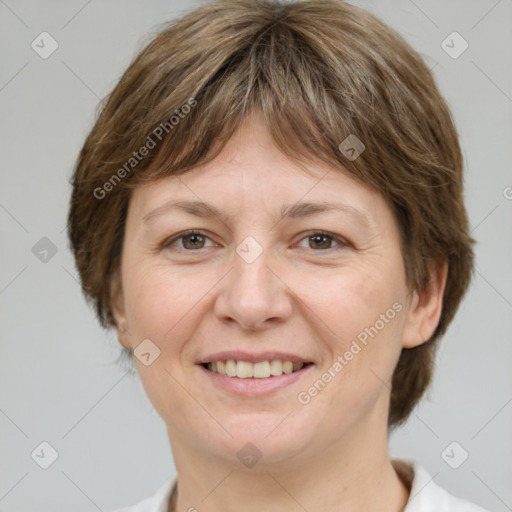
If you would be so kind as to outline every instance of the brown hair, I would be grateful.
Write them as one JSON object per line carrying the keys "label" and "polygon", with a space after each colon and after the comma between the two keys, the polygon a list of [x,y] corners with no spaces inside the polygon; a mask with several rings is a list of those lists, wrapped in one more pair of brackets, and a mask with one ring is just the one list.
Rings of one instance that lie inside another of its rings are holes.
{"label": "brown hair", "polygon": [[[94,304],[102,327],[116,326],[110,302],[111,279],[119,270],[127,208],[132,189],[142,183],[183,173],[216,157],[230,137],[252,111],[261,111],[273,138],[284,154],[297,161],[313,156],[380,192],[394,211],[401,233],[403,258],[409,289],[422,291],[428,288],[431,263],[447,260],[449,267],[440,321],[431,339],[416,348],[403,349],[394,374],[388,423],[392,427],[405,421],[431,381],[436,342],[449,325],[469,284],[473,269],[473,250],[463,198],[463,163],[457,133],[449,110],[423,60],[400,35],[366,11],[339,0],[319,0],[284,2],[277,0],[215,0],[163,26],[129,66],[109,96],[79,154],[73,177],[68,232],[85,295]],[[352,161],[338,147],[352,133],[366,145],[362,154]]]}

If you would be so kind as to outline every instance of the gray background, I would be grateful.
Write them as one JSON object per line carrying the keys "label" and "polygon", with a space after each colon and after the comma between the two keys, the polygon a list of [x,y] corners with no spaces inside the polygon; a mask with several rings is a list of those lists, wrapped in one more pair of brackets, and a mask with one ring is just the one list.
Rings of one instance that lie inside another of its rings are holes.
{"label": "gray background", "polygon": [[[2,64],[0,72],[1,150],[0,224],[2,232],[0,278],[1,343],[0,366],[0,511],[106,510],[133,503],[151,494],[175,472],[165,426],[146,397],[139,381],[113,362],[121,350],[113,334],[102,331],[82,298],[65,233],[70,177],[75,159],[92,124],[99,99],[110,91],[133,56],[148,39],[146,35],[159,23],[201,3],[197,1],[0,1]],[[353,2],[372,11],[396,29],[424,56],[452,110],[460,134],[466,165],[467,203],[474,237],[478,240],[476,278],[441,346],[435,383],[406,426],[391,436],[391,455],[418,459],[444,488],[495,511],[512,510],[512,279],[512,198],[511,148],[512,134],[512,0],[451,1],[362,1]],[[42,59],[30,46],[42,31],[48,31],[60,46],[48,59]],[[51,444],[60,457],[45,471],[30,456],[43,440]],[[455,30],[469,43],[469,48],[455,60],[442,49],[441,42]],[[470,457],[457,469],[452,469],[440,455],[452,441],[458,442],[452,460],[466,450]],[[31,250],[42,237],[49,238],[58,251],[44,263]]]}

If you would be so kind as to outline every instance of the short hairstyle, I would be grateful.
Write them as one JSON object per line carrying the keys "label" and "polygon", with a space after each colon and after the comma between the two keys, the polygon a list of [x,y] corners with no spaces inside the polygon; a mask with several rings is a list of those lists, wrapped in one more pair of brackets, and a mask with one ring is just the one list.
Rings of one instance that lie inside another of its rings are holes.
{"label": "short hairstyle", "polygon": [[[440,320],[431,338],[419,346],[403,349],[393,375],[388,422],[390,429],[405,421],[431,381],[438,338],[446,331],[472,278],[474,257],[463,195],[463,163],[457,132],[448,107],[423,59],[400,35],[369,12],[340,0],[281,1],[277,0],[215,0],[163,25],[133,60],[106,100],[79,154],[71,182],[73,187],[68,218],[68,234],[85,296],[94,305],[100,323],[105,328],[117,326],[111,306],[111,281],[119,272],[127,209],[132,189],[143,183],[178,175],[215,159],[237,128],[253,110],[262,113],[272,137],[282,153],[298,163],[313,157],[381,193],[389,205],[400,228],[401,248],[408,288],[420,292],[429,288],[429,271],[436,262],[447,261],[449,266]],[[366,146],[355,160],[340,150],[340,143],[353,134]]]}

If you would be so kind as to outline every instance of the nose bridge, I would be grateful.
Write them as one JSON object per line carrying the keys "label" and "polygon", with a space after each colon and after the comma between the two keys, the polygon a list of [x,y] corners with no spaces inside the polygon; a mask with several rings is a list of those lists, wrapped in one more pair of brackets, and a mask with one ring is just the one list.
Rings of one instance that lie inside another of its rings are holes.
{"label": "nose bridge", "polygon": [[[216,303],[216,312],[219,317],[228,318],[236,321],[245,328],[255,328],[260,326],[270,319],[285,319],[291,312],[290,298],[286,292],[286,287],[274,274],[270,269],[273,267],[273,253],[267,242],[263,242],[263,236],[259,241],[253,236],[247,236],[236,248],[236,253],[233,259],[233,268],[229,273]],[[270,237],[266,236],[265,240],[269,241]]]}

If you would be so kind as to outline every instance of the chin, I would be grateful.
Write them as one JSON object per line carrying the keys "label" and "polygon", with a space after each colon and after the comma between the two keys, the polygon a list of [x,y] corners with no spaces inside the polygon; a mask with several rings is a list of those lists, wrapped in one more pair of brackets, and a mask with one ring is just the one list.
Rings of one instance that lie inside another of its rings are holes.
{"label": "chin", "polygon": [[[250,470],[254,467],[260,470],[284,463],[300,454],[310,446],[318,432],[318,425],[297,421],[300,418],[292,418],[293,413],[287,416],[290,410],[281,412],[268,412],[241,414],[234,415],[221,423],[232,436],[223,431],[214,443],[220,457],[227,458],[232,463],[246,465]],[[212,449],[211,438],[206,441],[209,450]],[[302,416],[303,421],[309,419]]]}

